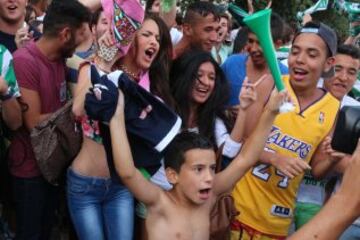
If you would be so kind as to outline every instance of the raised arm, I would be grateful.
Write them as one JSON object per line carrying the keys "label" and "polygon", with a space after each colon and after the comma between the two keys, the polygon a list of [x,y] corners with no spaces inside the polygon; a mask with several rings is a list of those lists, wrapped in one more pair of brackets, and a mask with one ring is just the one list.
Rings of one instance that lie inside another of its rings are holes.
{"label": "raised arm", "polygon": [[259,157],[263,150],[272,125],[275,118],[278,112],[278,109],[281,103],[287,95],[285,92],[277,93],[274,91],[270,99],[261,116],[257,126],[251,135],[246,141],[243,148],[239,154],[231,163],[225,170],[216,175],[214,190],[214,194],[220,194],[227,191],[231,190],[238,180],[258,161]]}
{"label": "raised arm", "polygon": [[[247,115],[245,111],[244,110],[248,108],[253,104],[255,104],[256,100],[257,100],[257,96],[256,92],[252,93],[251,91],[247,91],[246,89],[250,89],[245,87],[251,87],[255,88],[263,81],[267,78],[267,75],[265,74],[258,80],[253,84],[250,84],[247,77],[245,79],[243,83],[244,88],[240,91],[239,96],[239,109],[234,126],[230,134],[231,139],[237,142],[241,142],[243,139],[244,135],[245,123],[244,119],[245,119]],[[245,89],[247,92],[244,93],[243,89]]]}
{"label": "raised arm", "polygon": [[80,117],[78,116],[83,116],[85,113],[84,105],[86,92],[87,93],[88,92],[91,86],[90,75],[90,63],[85,65],[84,65],[79,69],[78,80],[78,81],[75,87],[73,95],[73,103],[72,110],[75,116]]}
{"label": "raised arm", "polygon": [[236,113],[236,120],[234,125],[229,135],[224,123],[222,129],[217,126],[216,130],[217,134],[222,132],[218,130],[221,129],[223,133],[218,135],[222,137],[217,138],[217,142],[218,146],[225,144],[222,151],[222,155],[232,159],[238,154],[241,148],[244,135],[245,122],[244,120],[246,117],[246,109],[256,102],[257,98],[257,94],[255,90],[256,86],[267,76],[265,75],[254,84],[249,83],[248,79],[246,77],[243,84],[242,89],[239,94],[240,103],[237,108]]}
{"label": "raised arm", "polygon": [[159,202],[159,198],[162,190],[157,186],[153,184],[145,178],[135,166],[133,162],[133,159],[128,140],[125,127],[124,106],[124,100],[123,95],[121,91],[119,91],[119,99],[118,106],[116,112],[110,122],[110,127],[112,147],[115,168],[117,172],[121,178],[123,182],[129,189],[133,193],[134,197],[148,206],[152,206]]}
{"label": "raised arm", "polygon": [[291,236],[288,240],[298,240],[302,239],[313,240],[328,240],[337,239],[341,234],[360,214],[360,173],[359,175],[360,167],[360,145],[359,143],[352,157],[351,162],[345,172],[343,180],[339,190],[326,204],[318,214],[303,227]]}

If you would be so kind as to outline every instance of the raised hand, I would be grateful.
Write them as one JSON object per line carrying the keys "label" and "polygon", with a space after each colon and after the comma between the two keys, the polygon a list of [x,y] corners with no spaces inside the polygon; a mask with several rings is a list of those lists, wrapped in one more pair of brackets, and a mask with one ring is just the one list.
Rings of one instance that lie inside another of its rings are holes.
{"label": "raised hand", "polygon": [[337,162],[344,158],[346,155],[345,153],[339,152],[335,150],[331,147],[331,144],[332,138],[328,136],[329,137],[326,137],[321,146],[322,150],[328,155],[330,161],[335,162]]}
{"label": "raised hand", "polygon": [[265,108],[273,112],[279,112],[279,109],[282,103],[287,102],[292,102],[290,95],[288,94],[286,90],[279,93],[275,88],[272,92],[268,102]]}
{"label": "raised hand", "polygon": [[239,94],[239,100],[240,104],[239,107],[244,110],[245,110],[253,103],[257,100],[257,96],[256,87],[264,80],[269,76],[266,74],[261,77],[254,83],[250,83],[247,77],[245,78],[243,83],[242,88]]}
{"label": "raised hand", "polygon": [[22,28],[18,29],[15,35],[15,42],[18,49],[22,47],[31,40],[33,39],[33,32],[29,32],[29,27],[25,22],[24,25]]}
{"label": "raised hand", "polygon": [[246,77],[243,83],[242,88],[239,95],[240,107],[241,109],[246,110],[251,104],[257,100],[257,94],[255,89],[256,85],[251,83],[250,84],[247,77]]}
{"label": "raised hand", "polygon": [[98,43],[101,47],[101,45],[105,45],[107,47],[111,47],[115,44],[115,40],[114,35],[111,29],[109,27],[109,29],[105,31],[105,33],[98,39]]}

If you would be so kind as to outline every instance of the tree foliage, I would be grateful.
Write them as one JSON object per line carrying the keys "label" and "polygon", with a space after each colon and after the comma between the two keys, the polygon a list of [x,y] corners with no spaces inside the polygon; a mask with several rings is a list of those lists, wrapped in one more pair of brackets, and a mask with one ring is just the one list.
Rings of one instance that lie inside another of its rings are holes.
{"label": "tree foliage", "polygon": [[[272,9],[285,19],[289,23],[293,26],[295,26],[297,21],[296,17],[297,11],[303,11],[313,5],[318,0],[272,0]],[[348,32],[348,22],[347,17],[343,14],[339,14],[334,8],[330,7],[327,9],[329,10],[317,12],[312,15],[315,20],[321,21],[336,29],[337,32],[340,38],[343,39],[347,36]],[[265,8],[267,4],[268,0],[253,0],[253,3],[255,10],[259,10]],[[245,10],[247,10],[247,0],[233,0],[236,4]],[[181,0],[180,5],[182,10],[186,9],[186,6],[193,2],[197,1],[199,0]],[[228,2],[230,1],[214,0],[212,2]],[[333,1],[333,0],[329,2],[331,6]],[[358,0],[352,0],[355,2]]]}

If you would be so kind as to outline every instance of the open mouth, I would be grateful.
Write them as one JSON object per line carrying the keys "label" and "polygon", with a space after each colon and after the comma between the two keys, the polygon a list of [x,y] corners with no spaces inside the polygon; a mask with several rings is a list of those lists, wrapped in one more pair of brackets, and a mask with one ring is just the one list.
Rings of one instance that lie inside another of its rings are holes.
{"label": "open mouth", "polygon": [[251,53],[251,58],[254,60],[258,60],[263,59],[263,55],[261,53],[257,52],[253,53]]}
{"label": "open mouth", "polygon": [[205,188],[207,189],[203,189],[199,191],[201,194],[206,194],[210,193],[211,188]]}
{"label": "open mouth", "polygon": [[308,73],[309,72],[301,68],[293,68],[294,78],[297,80],[303,80]]}
{"label": "open mouth", "polygon": [[197,91],[203,94],[207,94],[209,90],[207,89],[198,87],[197,89],[196,87],[196,91]]}
{"label": "open mouth", "polygon": [[13,11],[17,9],[17,6],[10,5],[12,6],[7,7],[8,10]]}
{"label": "open mouth", "polygon": [[150,59],[152,59],[154,56],[156,52],[157,51],[153,48],[148,48],[150,49],[145,50],[145,55]]}
{"label": "open mouth", "polygon": [[202,189],[199,191],[200,199],[205,200],[206,200],[210,197],[211,189],[212,188],[205,188],[203,189]]}
{"label": "open mouth", "polygon": [[296,74],[303,75],[307,74],[307,71],[304,70],[300,68],[294,68],[294,73]]}
{"label": "open mouth", "polygon": [[346,85],[341,83],[336,83],[332,85],[336,86],[334,87],[346,89]]}

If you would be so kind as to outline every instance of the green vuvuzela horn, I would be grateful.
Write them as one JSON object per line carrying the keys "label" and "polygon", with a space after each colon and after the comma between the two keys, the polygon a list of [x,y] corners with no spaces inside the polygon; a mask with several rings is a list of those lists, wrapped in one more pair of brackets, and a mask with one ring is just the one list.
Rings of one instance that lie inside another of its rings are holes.
{"label": "green vuvuzela horn", "polygon": [[260,43],[263,53],[271,72],[274,79],[276,88],[279,92],[285,89],[285,87],[281,77],[281,73],[275,53],[275,49],[272,38],[270,30],[270,25],[271,9],[265,9],[248,16],[243,19],[244,22],[251,30],[257,37]]}

